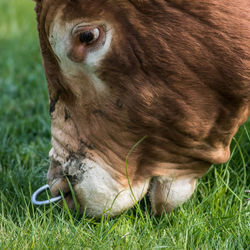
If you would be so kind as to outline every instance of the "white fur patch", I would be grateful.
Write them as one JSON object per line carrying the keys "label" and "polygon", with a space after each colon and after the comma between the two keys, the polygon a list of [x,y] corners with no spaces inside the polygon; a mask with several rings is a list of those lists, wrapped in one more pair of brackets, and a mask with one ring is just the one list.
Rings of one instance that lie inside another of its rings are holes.
{"label": "white fur patch", "polygon": [[150,180],[147,180],[143,183],[137,186],[132,186],[132,192],[129,188],[125,188],[114,179],[110,174],[94,161],[87,159],[81,160],[81,166],[79,170],[79,162],[75,162],[77,166],[74,171],[74,164],[75,163],[71,162],[70,169],[71,173],[68,174],[72,175],[77,174],[81,181],[74,186],[75,193],[78,200],[82,208],[86,209],[86,213],[91,216],[98,216],[104,214],[109,214],[112,216],[119,214],[125,210],[131,207],[145,195],[148,189]]}
{"label": "white fur patch", "polygon": [[182,204],[189,199],[192,194],[194,190],[194,189],[190,182],[191,180],[189,177],[188,179],[184,179],[169,181],[166,186],[167,192],[165,193],[167,202],[171,204],[174,208],[175,207]]}
{"label": "white fur patch", "polygon": [[111,44],[112,36],[112,30],[109,26],[106,31],[106,38],[105,43],[101,48],[90,53],[88,55],[86,59],[86,63],[90,68],[94,68],[99,66],[100,61],[102,60],[109,50]]}
{"label": "white fur patch", "polygon": [[105,23],[106,27],[106,36],[105,43],[97,49],[89,52],[85,60],[81,63],[77,63],[70,60],[67,55],[68,51],[70,47],[70,39],[71,33],[73,29],[76,25],[81,24],[81,26],[86,25],[100,24],[100,22],[85,23],[78,19],[67,23],[62,21],[60,11],[56,16],[53,23],[51,24],[49,34],[49,40],[52,48],[54,52],[58,59],[61,68],[63,73],[68,79],[75,78],[79,77],[79,73],[82,73],[89,77],[96,89],[96,90],[101,91],[105,90],[105,86],[103,82],[99,79],[95,73],[95,71],[99,66],[101,61],[110,49],[112,38],[112,29],[109,24]]}
{"label": "white fur patch", "polygon": [[[184,179],[176,179],[178,180],[168,178],[166,177],[157,177],[156,182],[154,183],[150,193],[151,197],[152,205],[153,206],[159,202],[164,202],[164,203],[169,205],[173,208],[177,207],[185,202],[190,198],[196,186],[191,184],[194,179],[189,177],[188,177]],[[157,193],[156,185],[160,185],[161,190],[161,194]]]}

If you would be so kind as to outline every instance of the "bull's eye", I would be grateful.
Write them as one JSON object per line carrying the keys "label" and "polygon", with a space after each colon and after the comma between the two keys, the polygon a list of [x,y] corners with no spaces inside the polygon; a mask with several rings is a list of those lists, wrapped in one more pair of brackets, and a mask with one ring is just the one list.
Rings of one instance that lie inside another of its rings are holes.
{"label": "bull's eye", "polygon": [[92,58],[93,57],[88,57],[88,55],[102,48],[106,40],[106,30],[104,25],[99,25],[95,24],[91,25],[87,25],[86,23],[81,23],[77,25],[71,30],[71,34],[67,43],[67,56],[71,61],[79,63],[83,62],[86,59]]}
{"label": "bull's eye", "polygon": [[89,31],[88,31],[81,33],[79,37],[79,40],[83,43],[89,43],[93,41],[94,37],[93,33]]}
{"label": "bull's eye", "polygon": [[99,38],[100,34],[100,32],[98,28],[95,28],[95,29],[82,32],[79,35],[79,39],[81,43],[90,44],[97,40]]}

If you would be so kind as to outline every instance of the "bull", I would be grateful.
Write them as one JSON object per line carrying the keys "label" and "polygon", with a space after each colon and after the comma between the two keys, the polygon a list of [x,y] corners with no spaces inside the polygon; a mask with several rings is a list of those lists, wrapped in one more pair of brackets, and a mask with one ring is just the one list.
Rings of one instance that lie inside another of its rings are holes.
{"label": "bull", "polygon": [[112,217],[131,207],[149,191],[153,214],[159,214],[170,211],[187,201],[194,191],[197,179],[204,175],[212,164],[226,163],[230,156],[230,144],[240,125],[248,119],[250,112],[250,0],[244,0],[93,0],[36,0],[37,21],[43,64],[47,80],[50,102],[52,145],[50,156],[51,162],[47,178],[52,194],[57,196],[61,190],[71,208],[74,204],[67,179],[70,181],[81,209],[91,216],[98,216],[108,211]]}

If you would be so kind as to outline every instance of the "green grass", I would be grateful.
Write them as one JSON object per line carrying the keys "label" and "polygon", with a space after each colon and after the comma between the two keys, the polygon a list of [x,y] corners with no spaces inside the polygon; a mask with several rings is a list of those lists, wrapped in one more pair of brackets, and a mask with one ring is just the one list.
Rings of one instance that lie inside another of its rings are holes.
{"label": "green grass", "polygon": [[247,206],[247,195],[244,191],[249,188],[249,182],[247,168],[250,164],[250,122],[241,128],[232,144],[232,156],[229,163],[212,167],[207,175],[200,180],[197,188],[191,199],[181,207],[171,213],[158,218],[151,215],[147,199],[142,200],[139,207],[131,209],[116,218],[103,219],[91,219],[60,208],[56,205],[45,207],[34,207],[31,202],[31,193],[37,188],[44,184],[49,163],[48,154],[50,147],[50,125],[48,109],[48,96],[42,67],[36,30],[35,16],[33,11],[34,3],[30,0],[0,0],[0,7],[0,249],[78,249],[82,248],[103,249],[161,249],[249,249],[249,206]]}

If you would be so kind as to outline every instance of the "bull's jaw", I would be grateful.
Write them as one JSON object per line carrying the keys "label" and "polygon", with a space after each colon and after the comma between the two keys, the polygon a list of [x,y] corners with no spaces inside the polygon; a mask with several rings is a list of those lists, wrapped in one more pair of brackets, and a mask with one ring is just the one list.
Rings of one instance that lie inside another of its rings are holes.
{"label": "bull's jaw", "polygon": [[60,190],[66,194],[66,200],[70,208],[74,208],[74,204],[66,178],[68,178],[72,185],[78,202],[79,202],[81,211],[85,210],[87,215],[92,216],[99,216],[103,214],[107,214],[114,216],[119,214],[132,206],[145,195],[148,190],[150,179],[147,179],[135,185],[130,188],[129,185],[122,185],[105,170],[102,166],[92,159],[88,159],[81,156],[74,156],[68,157],[68,159],[61,163],[57,160],[62,160],[55,152],[53,148],[50,153],[50,156],[52,160],[48,176],[48,182],[49,182],[52,194],[57,195]]}
{"label": "bull's jaw", "polygon": [[[114,216],[119,214],[131,207],[138,201],[144,197],[148,190],[151,179],[149,178],[136,183],[136,185],[129,186],[127,181],[127,185],[123,185],[106,170],[102,165],[97,163],[95,160],[86,158],[82,156],[74,156],[68,157],[65,161],[60,163],[61,158],[55,153],[53,148],[50,153],[51,160],[51,165],[48,174],[48,182],[50,186],[52,194],[58,195],[60,189],[65,195],[65,200],[70,208],[75,208],[74,201],[68,183],[69,180],[73,187],[75,195],[80,206],[80,211],[85,211],[88,216],[96,216],[107,215]],[[155,177],[152,182],[150,192],[150,198],[153,213],[160,215],[162,213],[169,212],[189,199],[195,190],[196,178],[191,176],[183,176],[178,179],[161,176],[163,177]]]}

